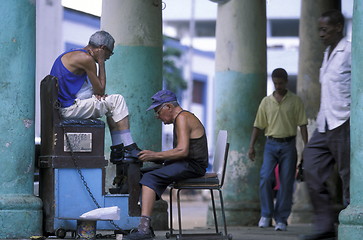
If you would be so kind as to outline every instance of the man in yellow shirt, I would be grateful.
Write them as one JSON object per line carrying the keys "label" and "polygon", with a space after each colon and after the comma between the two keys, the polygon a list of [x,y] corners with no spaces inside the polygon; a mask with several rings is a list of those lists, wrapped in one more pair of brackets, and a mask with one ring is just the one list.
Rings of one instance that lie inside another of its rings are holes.
{"label": "man in yellow shirt", "polygon": [[[303,103],[299,97],[286,89],[288,81],[288,74],[283,68],[277,68],[272,73],[272,80],[276,90],[270,95],[265,97],[261,102],[255,120],[250,142],[249,155],[250,160],[254,160],[255,156],[255,150],[254,145],[261,130],[264,130],[267,139],[265,144],[263,162],[260,172],[260,193],[261,217],[258,226],[263,228],[270,226],[272,217],[276,221],[275,231],[287,231],[287,220],[291,212],[292,203],[293,187],[295,176],[297,160],[296,140],[297,128],[299,126],[304,144],[306,144],[308,137],[306,125],[308,124]],[[277,193],[275,206],[273,191],[275,177],[274,170],[277,164],[279,164],[279,170],[280,186]]]}

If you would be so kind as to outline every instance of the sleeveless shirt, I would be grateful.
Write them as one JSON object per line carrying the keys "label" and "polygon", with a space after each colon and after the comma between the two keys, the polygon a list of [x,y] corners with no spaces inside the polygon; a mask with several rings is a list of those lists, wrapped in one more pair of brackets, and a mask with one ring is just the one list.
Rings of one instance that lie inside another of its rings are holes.
{"label": "sleeveless shirt", "polygon": [[70,52],[81,51],[87,53],[87,51],[83,49],[72,49],[72,50],[65,52],[58,57],[55,61],[51,70],[50,75],[54,76],[58,78],[58,84],[59,88],[58,93],[58,99],[60,103],[62,108],[68,107],[72,105],[76,99],[76,95],[79,91],[84,83],[87,79],[87,74],[85,73],[81,75],[77,75],[69,71],[63,64],[61,60],[62,56]]}
{"label": "sleeveless shirt", "polygon": [[[208,151],[207,140],[205,131],[204,129],[204,134],[200,138],[190,139],[189,149],[189,153],[185,160],[189,162],[190,165],[194,170],[202,175],[206,172],[206,168],[208,167]],[[191,113],[185,110],[183,110],[177,115],[174,121],[173,136],[173,143],[174,149],[177,145],[176,122],[176,118],[180,115],[180,113],[185,112]]]}

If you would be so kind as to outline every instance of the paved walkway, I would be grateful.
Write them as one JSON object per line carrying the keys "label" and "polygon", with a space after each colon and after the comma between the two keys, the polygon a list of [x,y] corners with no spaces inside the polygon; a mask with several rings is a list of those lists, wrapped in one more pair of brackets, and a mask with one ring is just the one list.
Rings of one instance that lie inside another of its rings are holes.
{"label": "paved walkway", "polygon": [[[279,231],[275,231],[273,227],[268,228],[248,227],[228,227],[228,234],[232,234],[232,240],[297,240],[299,235],[309,233],[311,227],[307,224],[296,224],[288,226],[288,231],[283,232]],[[189,234],[202,233],[213,233],[215,232],[214,228],[200,227],[196,227],[196,228],[183,231],[183,233]],[[115,239],[115,236],[112,237],[113,231],[97,231],[97,235],[102,239]],[[167,230],[160,231],[156,231],[155,234],[156,235],[155,240],[167,240],[166,236]],[[192,239],[203,240],[211,240],[211,237],[200,237]],[[63,239],[73,239],[70,233],[67,233],[67,236]],[[50,237],[47,239],[58,239],[55,237]],[[168,239],[177,239],[173,236]],[[219,231],[223,231],[222,227]],[[178,233],[178,230],[173,233]],[[184,239],[189,239],[187,238],[181,238]]]}
{"label": "paved walkway", "polygon": [[[310,229],[308,225],[293,225],[288,227],[288,231],[284,232],[277,232],[272,228],[263,229],[256,227],[232,227],[228,228],[228,233],[232,235],[232,240],[298,240],[299,235],[307,233]],[[100,239],[109,240],[115,240],[115,236],[110,235],[114,232],[106,231],[97,231],[97,237],[100,237]],[[191,234],[189,233],[214,233],[214,229],[197,228],[192,230],[187,230],[183,233]],[[166,235],[168,231],[162,230],[164,231],[156,231],[155,234],[156,235],[155,240],[167,240]],[[211,240],[211,237],[198,237],[192,239],[203,240]],[[73,239],[70,233],[68,233],[64,240]],[[55,237],[50,237],[46,239],[62,240]],[[168,238],[171,240],[177,239],[174,235],[173,237]],[[184,239],[191,239],[189,238],[181,238]]]}
{"label": "paved walkway", "polygon": [[[209,200],[205,198],[201,195],[185,197],[185,195],[181,202],[182,210],[182,219],[183,229],[188,229],[182,232],[185,233],[215,233],[214,226],[207,226],[207,215]],[[228,234],[231,234],[233,240],[297,240],[299,235],[309,233],[310,231],[310,224],[296,224],[288,226],[288,231],[283,232],[279,231],[275,231],[273,227],[267,228],[258,228],[257,226],[247,227],[228,227]],[[168,231],[164,230],[155,232],[156,235],[155,240],[165,240]],[[178,227],[177,217],[176,212],[177,214],[176,201],[173,205],[174,228]],[[211,237],[199,237],[193,239],[204,240],[211,240]],[[223,226],[219,226],[219,231],[224,231]],[[163,196],[164,200],[169,201],[167,196]],[[172,239],[176,239],[176,236],[169,238]],[[177,235],[178,230],[173,232]],[[185,240],[189,238],[181,238]]]}
{"label": "paved walkway", "polygon": [[[214,227],[207,227],[207,215],[209,200],[205,198],[204,194],[195,196],[191,195],[183,199],[181,203],[182,209],[182,219],[183,229],[190,229],[182,233],[197,233],[204,232],[213,233],[215,232]],[[297,240],[299,235],[309,233],[310,231],[310,224],[300,224],[298,225],[288,225],[288,231],[284,232],[279,231],[275,231],[273,227],[267,228],[258,228],[257,226],[247,227],[228,227],[228,233],[232,234],[233,240]],[[174,228],[177,228],[177,218],[176,211],[177,213],[176,203],[173,203],[173,210]],[[166,231],[156,231],[156,239],[166,239]],[[168,202],[169,202],[168,196],[162,197]],[[219,231],[224,231],[223,227],[219,226]],[[196,238],[199,239],[203,239],[210,240],[210,238]],[[178,233],[177,229],[174,233]],[[174,237],[169,239],[176,239]]]}
{"label": "paved walkway", "polygon": [[[205,199],[203,195],[192,196],[183,197],[181,204],[182,208],[182,219],[183,229],[187,229],[182,233],[215,233],[214,226],[207,226],[207,216],[209,201],[209,199]],[[287,231],[283,232],[279,231],[275,231],[273,227],[267,228],[258,228],[257,226],[247,227],[228,227],[228,234],[231,234],[233,240],[297,240],[299,235],[308,233],[310,232],[310,228],[309,224],[296,224],[294,225],[289,225]],[[115,236],[111,237],[114,231],[97,231],[97,234],[103,239],[115,239]],[[155,231],[156,236],[154,240],[167,240],[166,236],[167,230]],[[174,228],[178,227],[176,203],[173,203],[174,223]],[[204,240],[211,240],[211,237],[199,237],[193,239]],[[71,233],[68,232],[65,239],[72,239]],[[223,226],[219,226],[219,231],[224,231]],[[56,239],[56,237],[50,237],[47,239]],[[169,201],[165,195],[164,199],[168,202]],[[168,239],[176,239],[176,237],[174,236]],[[174,233],[178,234],[178,229]],[[189,238],[181,238],[185,240]]]}
{"label": "paved walkway", "polygon": [[[256,227],[228,227],[228,234],[232,234],[232,240],[298,240],[298,235],[309,233],[310,229],[309,225],[305,224],[295,225],[288,226],[288,231],[283,232],[279,231],[280,232],[274,231],[273,227],[264,229]],[[192,229],[183,231],[183,234],[208,233],[214,233],[214,228],[196,228]],[[115,236],[111,237],[112,231],[97,231],[98,236],[104,239],[115,239]],[[156,235],[155,240],[167,240],[166,233],[169,231],[164,230],[160,231],[156,231],[155,234]],[[205,237],[192,238],[195,240],[208,240],[215,239],[217,238]],[[70,233],[67,233],[66,239],[72,239]],[[176,236],[173,236],[168,239],[172,240],[176,239]],[[54,237],[49,237],[49,239],[57,239]],[[191,239],[189,238],[183,238],[181,239]],[[178,234],[178,231],[174,232]]]}
{"label": "paved walkway", "polygon": [[[264,229],[256,227],[228,227],[228,234],[232,234],[232,240],[297,240],[299,235],[309,233],[310,229],[310,226],[306,224],[302,224],[300,225],[294,225],[288,226],[288,231],[283,232],[279,231],[274,231],[274,227],[268,228],[264,228]],[[188,234],[201,233],[214,233],[214,229],[198,228],[194,228],[196,229],[182,231],[184,233]],[[156,231],[155,234],[156,235],[155,240],[166,240],[166,233],[169,232],[164,230],[162,231]],[[192,239],[203,240],[211,240],[211,237],[198,237]],[[101,232],[97,231],[98,234],[101,234],[107,237],[106,234],[110,234],[112,232]],[[168,238],[172,240],[177,239],[174,235],[173,237]],[[189,238],[181,238],[184,239],[191,239]],[[65,238],[71,238],[68,236]],[[178,233],[177,231],[174,233]]]}
{"label": "paved walkway", "polygon": [[[310,225],[303,224],[301,225],[294,225],[288,226],[288,231],[284,232],[280,232],[275,231],[273,227],[264,229],[256,227],[229,227],[227,233],[232,234],[233,240],[297,240],[299,235],[309,233],[310,229]],[[166,231],[156,231],[156,240],[166,239],[165,235]],[[195,229],[186,231],[184,233],[195,233],[206,232],[204,228]],[[214,229],[209,229],[208,232],[210,233],[214,233]],[[209,240],[212,238],[196,238],[199,239],[204,239]],[[174,240],[175,238],[169,238]],[[219,229],[222,230],[224,229]]]}

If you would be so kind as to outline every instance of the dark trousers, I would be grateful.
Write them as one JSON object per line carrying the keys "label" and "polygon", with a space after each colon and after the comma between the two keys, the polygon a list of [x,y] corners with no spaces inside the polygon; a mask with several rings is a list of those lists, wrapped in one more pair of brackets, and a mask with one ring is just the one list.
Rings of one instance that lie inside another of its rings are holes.
{"label": "dark trousers", "polygon": [[140,184],[147,186],[155,191],[157,200],[160,199],[162,194],[165,190],[172,182],[181,180],[189,178],[194,178],[203,176],[205,172],[201,173],[192,168],[190,163],[186,160],[181,160],[166,164],[162,167],[158,169],[145,173],[141,179]]}
{"label": "dark trousers", "polygon": [[324,133],[319,133],[316,129],[303,152],[304,166],[304,176],[307,184],[310,197],[314,210],[314,230],[317,232],[325,232],[334,231],[335,214],[326,182],[329,177],[332,173],[334,164],[337,163],[338,172],[342,181],[344,204],[349,204],[350,197],[349,192],[350,166],[350,129],[349,118],[345,123],[337,128],[328,131]]}

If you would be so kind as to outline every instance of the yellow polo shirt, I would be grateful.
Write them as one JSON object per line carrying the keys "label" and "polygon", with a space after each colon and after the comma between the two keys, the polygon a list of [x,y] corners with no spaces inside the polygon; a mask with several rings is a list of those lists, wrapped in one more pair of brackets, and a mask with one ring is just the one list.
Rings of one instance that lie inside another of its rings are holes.
{"label": "yellow polo shirt", "polygon": [[270,136],[276,138],[283,138],[292,136],[296,136],[298,126],[307,125],[308,121],[306,115],[303,102],[302,102],[301,98],[289,91],[288,90],[286,94],[279,104],[272,94],[263,98],[259,106],[255,121],[253,126],[262,130],[265,129],[265,136]]}

